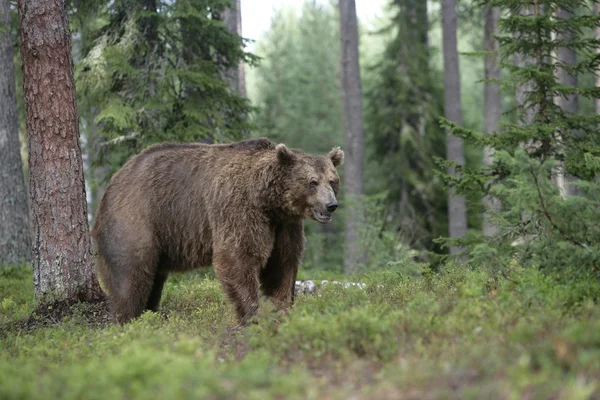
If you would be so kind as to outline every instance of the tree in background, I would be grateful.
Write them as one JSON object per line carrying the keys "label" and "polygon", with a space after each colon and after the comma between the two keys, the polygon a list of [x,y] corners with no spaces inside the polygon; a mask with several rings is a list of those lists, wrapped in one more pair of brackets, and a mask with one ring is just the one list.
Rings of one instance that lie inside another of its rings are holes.
{"label": "tree in background", "polygon": [[57,301],[98,300],[103,296],[94,273],[91,253],[80,145],[71,53],[71,36],[67,11],[63,4],[50,0],[20,0],[18,4],[19,14],[27,132],[29,139],[29,187],[32,223],[34,281],[36,301],[41,304]]}
{"label": "tree in background", "polygon": [[431,69],[427,2],[415,0],[396,0],[391,3],[392,22],[381,31],[391,35],[382,53],[369,71],[369,76],[373,77],[365,94],[366,108],[367,143],[371,159],[377,162],[377,168],[372,168],[373,176],[368,179],[370,191],[380,192],[387,189],[387,217],[386,228],[399,232],[401,240],[413,248],[419,249],[434,250],[432,239],[447,233],[446,218],[446,196],[440,180],[433,175],[433,156],[444,157],[445,153],[444,133],[439,124],[438,117],[442,114],[441,89],[437,84],[437,73]]}
{"label": "tree in background", "polygon": [[103,157],[99,162],[110,163],[113,172],[131,156],[150,144],[165,141],[194,141],[205,139],[216,142],[240,138],[248,126],[246,115],[251,108],[249,102],[230,89],[229,83],[225,78],[227,71],[237,68],[241,61],[253,62],[254,58],[242,49],[242,38],[230,32],[222,20],[223,13],[233,3],[223,0],[178,0],[174,2],[120,0],[103,2],[98,22],[99,27],[90,33],[93,45],[86,48],[77,70],[78,90],[87,103],[96,106],[99,112],[95,119],[105,140],[101,145]]}
{"label": "tree in background", "polygon": [[[479,170],[468,170],[454,184],[457,191],[464,194],[474,192],[493,195],[502,201],[502,210],[494,215],[500,229],[497,234],[488,238],[474,234],[462,239],[450,239],[449,244],[469,246],[471,260],[476,264],[506,265],[508,261],[515,258],[523,265],[562,271],[600,274],[600,229],[596,222],[600,217],[597,201],[600,187],[596,178],[600,172],[600,138],[597,134],[598,115],[570,114],[553,101],[559,96],[566,97],[576,94],[582,98],[594,99],[598,97],[598,88],[565,86],[558,81],[557,71],[563,69],[572,76],[596,71],[600,61],[595,53],[599,43],[593,38],[585,35],[586,30],[592,30],[600,26],[600,17],[590,15],[590,9],[585,0],[525,1],[518,4],[509,0],[493,0],[488,3],[508,13],[498,21],[501,31],[500,52],[504,66],[510,71],[510,77],[501,83],[505,90],[521,89],[518,104],[518,122],[504,125],[502,131],[492,135],[478,133],[446,121],[456,134],[480,146],[491,146],[495,152],[494,163]],[[583,195],[564,198],[560,190],[552,181],[558,166],[564,166],[566,173],[576,178]],[[578,62],[574,64],[564,64],[552,56],[558,49],[565,47],[575,52]],[[573,12],[577,7],[585,11],[566,19],[556,17],[554,13],[559,9]],[[566,33],[571,35],[568,42],[561,39]],[[518,53],[517,62],[509,62]]]}
{"label": "tree in background", "polygon": [[334,7],[311,2],[305,2],[299,15],[293,10],[284,8],[278,10],[273,18],[271,27],[263,41],[259,41],[256,52],[263,59],[254,72],[256,89],[252,95],[260,109],[256,114],[256,123],[259,135],[266,135],[273,139],[310,152],[319,153],[326,153],[334,146],[340,146],[343,139],[342,112],[339,77],[340,65],[339,25]]}
{"label": "tree in background", "polygon": [[[458,125],[462,125],[462,116],[459,67],[457,45],[457,25],[456,0],[442,0],[442,7],[443,44],[444,64],[444,103],[445,117]],[[448,206],[449,238],[465,237],[467,230],[467,213],[465,196],[455,193],[451,187],[448,196]],[[446,157],[452,166],[448,168],[449,175],[459,173],[465,164],[464,146],[461,138],[448,131],[446,143],[447,152]],[[456,254],[461,251],[459,247],[453,246],[449,249],[451,254]]]}
{"label": "tree in background", "polygon": [[[500,89],[498,81],[500,78],[500,67],[498,61],[498,40],[494,37],[498,34],[497,27],[500,11],[498,8],[488,6],[485,10],[485,23],[484,48],[487,53],[485,56],[485,84],[484,88],[485,116],[485,130],[489,135],[499,130],[499,122],[502,111]],[[490,219],[490,214],[484,211],[483,225],[482,229],[484,235],[491,236],[497,233],[498,229]],[[501,206],[498,199],[485,195],[484,200],[485,210],[491,210],[498,211]],[[483,154],[483,165],[492,165],[493,159],[492,149],[485,147]]]}
{"label": "tree in background", "polygon": [[70,25],[72,34],[72,54],[75,70],[78,114],[80,122],[80,142],[81,146],[88,207],[88,220],[91,225],[98,205],[102,196],[111,172],[110,167],[104,162],[105,154],[101,151],[105,146],[106,138],[101,135],[100,127],[95,120],[99,113],[98,105],[90,100],[85,94],[78,79],[78,71],[80,64],[94,44],[95,32],[106,22],[103,18],[104,9],[98,6],[101,2],[82,0],[73,0],[67,3],[70,7],[69,12]]}
{"label": "tree in background", "polygon": [[[231,6],[225,9],[223,13],[223,21],[230,33],[242,37],[241,3],[241,0],[233,0]],[[227,72],[227,76],[230,82],[231,88],[237,92],[242,97],[246,97],[245,72],[243,63],[239,62],[237,66],[232,68]]]}
{"label": "tree in background", "polygon": [[0,265],[30,262],[31,248],[27,196],[20,151],[19,128],[15,81],[15,70],[13,60],[13,44],[11,28],[10,0],[0,0],[0,228]]}
{"label": "tree in background", "polygon": [[[571,68],[576,64],[577,60],[576,53],[573,47],[558,47],[556,53],[558,65],[557,71],[558,83],[566,86],[577,87],[577,76],[569,74],[569,68],[564,68],[560,67],[562,64]],[[578,97],[574,92],[564,97],[560,96],[556,98],[556,102],[562,109],[568,113],[578,113]],[[568,20],[573,16],[573,10],[564,9],[560,8],[555,13],[557,19]],[[558,43],[564,41],[565,44],[569,44],[572,39],[572,35],[570,31],[567,30],[557,35],[555,39]]]}
{"label": "tree in background", "polygon": [[365,250],[361,247],[359,230],[363,212],[362,199],[364,192],[364,129],[362,95],[359,64],[358,37],[358,27],[355,4],[355,0],[339,0],[341,48],[341,87],[345,133],[345,141],[344,150],[346,155],[344,165],[344,180],[343,185],[346,202],[350,203],[348,208],[345,229],[345,239],[344,270],[348,273],[355,272],[358,266],[365,262]]}

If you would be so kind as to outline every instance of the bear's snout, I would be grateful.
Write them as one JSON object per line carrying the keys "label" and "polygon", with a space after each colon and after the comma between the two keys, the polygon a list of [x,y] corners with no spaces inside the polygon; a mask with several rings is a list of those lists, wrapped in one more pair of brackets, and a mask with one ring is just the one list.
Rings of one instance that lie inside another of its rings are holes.
{"label": "bear's snout", "polygon": [[334,201],[327,204],[326,207],[327,211],[330,213],[334,212],[338,207],[339,206],[337,202]]}

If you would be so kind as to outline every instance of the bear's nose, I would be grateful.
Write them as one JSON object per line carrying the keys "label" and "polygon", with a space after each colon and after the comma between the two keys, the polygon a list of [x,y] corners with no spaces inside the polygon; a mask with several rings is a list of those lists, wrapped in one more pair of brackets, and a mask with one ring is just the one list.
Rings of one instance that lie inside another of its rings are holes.
{"label": "bear's nose", "polygon": [[338,203],[334,202],[333,202],[326,204],[326,208],[328,212],[334,212],[338,207]]}

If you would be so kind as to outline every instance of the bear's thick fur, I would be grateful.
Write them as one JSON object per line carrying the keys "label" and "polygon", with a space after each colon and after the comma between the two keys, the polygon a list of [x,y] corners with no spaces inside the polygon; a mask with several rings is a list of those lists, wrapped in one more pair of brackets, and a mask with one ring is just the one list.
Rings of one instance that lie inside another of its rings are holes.
{"label": "bear's thick fur", "polygon": [[120,322],[125,322],[147,310],[158,310],[163,286],[169,273],[213,265],[224,290],[233,304],[241,323],[245,323],[258,309],[260,290],[279,307],[285,307],[293,302],[293,290],[304,247],[303,219],[310,218],[326,224],[337,206],[336,196],[340,185],[336,167],[343,162],[343,151],[336,147],[326,156],[311,155],[262,138],[225,145],[189,144],[162,144],[151,146],[127,162],[112,178],[100,203],[92,233],[98,252],[97,270],[108,296],[112,314]]}

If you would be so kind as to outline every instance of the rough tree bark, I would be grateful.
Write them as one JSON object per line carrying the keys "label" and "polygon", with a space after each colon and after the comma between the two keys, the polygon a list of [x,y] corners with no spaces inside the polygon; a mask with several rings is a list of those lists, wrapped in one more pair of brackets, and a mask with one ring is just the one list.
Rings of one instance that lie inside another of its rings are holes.
{"label": "rough tree bark", "polygon": [[36,301],[41,305],[56,301],[94,301],[102,298],[102,293],[95,277],[90,248],[90,241],[80,145],[71,53],[71,40],[66,3],[53,0],[18,0],[26,117],[26,124],[29,140],[29,190],[31,206],[33,250],[34,282]]}
{"label": "rough tree bark", "polygon": [[347,203],[349,201],[348,216],[346,221],[345,238],[344,268],[347,273],[355,272],[358,266],[366,261],[365,252],[360,244],[359,229],[361,217],[363,213],[362,200],[364,192],[364,131],[362,93],[359,65],[358,38],[358,31],[355,0],[339,0],[341,47],[341,93],[343,104],[345,137],[344,190]]}
{"label": "rough tree bark", "polygon": [[[241,0],[232,0],[232,7],[226,9],[223,15],[223,20],[229,31],[241,37],[242,35],[241,6]],[[227,72],[227,78],[230,83],[232,89],[236,91],[241,97],[246,97],[245,72],[244,65],[241,61],[236,68],[233,68]]]}
{"label": "rough tree bark", "polygon": [[11,23],[10,4],[9,0],[0,0],[0,23],[9,28],[4,32],[0,31],[0,267],[4,264],[17,264],[30,262],[30,236],[27,199],[20,148],[15,80],[15,72],[13,60],[13,42],[11,32]]}
{"label": "rough tree bark", "polygon": [[[444,99],[445,117],[458,125],[462,125],[462,116],[459,67],[457,45],[457,25],[456,0],[442,0],[442,9],[443,47],[444,71]],[[465,197],[455,195],[454,190],[450,189],[448,200],[449,236],[452,238],[465,236],[467,229],[467,210]],[[461,166],[465,166],[463,140],[447,132],[446,137],[447,159],[456,163]],[[462,252],[459,247],[453,246],[450,250],[451,255]],[[449,170],[448,174],[453,174],[455,170]]]}
{"label": "rough tree bark", "polygon": [[[486,51],[494,53],[486,55],[485,60],[485,80],[496,80],[500,78],[500,70],[497,58],[497,52],[499,48],[498,42],[494,37],[497,33],[497,25],[500,14],[500,9],[493,7],[487,7],[485,14],[485,31],[484,46]],[[498,130],[501,111],[501,103],[500,88],[498,83],[490,82],[486,81],[484,89],[485,127],[487,133],[490,134]],[[486,211],[483,216],[483,232],[485,236],[491,236],[497,233],[498,229],[490,220],[489,214]],[[484,197],[484,203],[486,210],[497,210],[501,207],[499,199],[488,196]],[[483,161],[484,165],[491,165],[493,162],[493,156],[490,148],[486,147],[483,153]]]}

